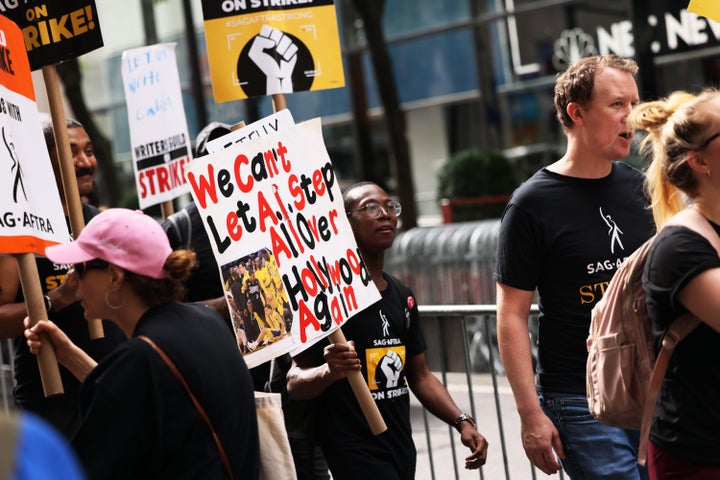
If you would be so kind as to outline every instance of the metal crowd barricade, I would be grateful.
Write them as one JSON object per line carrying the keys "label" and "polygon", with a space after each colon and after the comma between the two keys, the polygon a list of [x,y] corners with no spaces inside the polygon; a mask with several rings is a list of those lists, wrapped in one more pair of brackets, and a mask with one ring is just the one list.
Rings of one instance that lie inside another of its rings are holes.
{"label": "metal crowd barricade", "polygon": [[[484,220],[429,227],[418,227],[398,234],[392,248],[386,253],[385,270],[397,277],[412,289],[420,305],[482,305],[495,303],[495,283],[493,277],[497,240],[500,224],[500,219]],[[501,375],[504,371],[497,355],[491,360],[484,340],[486,316],[468,318],[469,328],[472,332],[470,355],[474,371],[486,371],[492,368]],[[448,333],[453,339],[450,344],[459,345],[459,333]],[[492,335],[495,330],[494,321],[489,324]],[[457,366],[450,364],[451,369]]]}
{"label": "metal crowd barricade", "polygon": [[[538,472],[542,478],[564,479],[563,471],[549,477],[533,467],[525,455],[520,438],[520,424],[513,397],[506,378],[495,369],[480,374],[474,368],[470,353],[477,326],[481,325],[484,331],[483,339],[491,362],[496,361],[497,349],[497,339],[492,327],[495,323],[496,305],[428,305],[419,307],[424,333],[427,338],[437,337],[439,342],[426,353],[431,370],[438,376],[460,408],[470,413],[477,421],[478,429],[490,443],[487,464],[479,471],[464,470],[464,459],[468,454],[468,449],[462,444],[456,431],[426,411],[413,396],[411,419],[418,456],[416,480],[438,480],[475,478],[486,479],[536,479]],[[446,333],[459,328],[463,333],[461,346],[452,345]],[[537,305],[532,306],[529,326],[537,322]],[[457,364],[457,356],[462,360],[462,369],[449,367]],[[482,322],[475,321],[482,317]]]}
{"label": "metal crowd barricade", "polygon": [[14,367],[13,344],[11,339],[0,340],[0,404],[3,412],[7,414],[14,409],[14,404],[12,396],[12,392],[14,383],[14,375],[13,377]]}
{"label": "metal crowd barricade", "polygon": [[397,277],[412,288],[420,304],[432,305],[455,304],[490,304],[495,302],[495,286],[492,276],[495,264],[495,252],[500,222],[498,218],[429,227],[419,227],[399,233],[385,259],[385,269]]}

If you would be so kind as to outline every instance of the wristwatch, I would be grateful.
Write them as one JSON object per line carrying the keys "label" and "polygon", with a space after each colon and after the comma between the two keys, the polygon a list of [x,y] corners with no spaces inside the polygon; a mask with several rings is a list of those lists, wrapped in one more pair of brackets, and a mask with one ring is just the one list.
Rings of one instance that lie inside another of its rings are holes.
{"label": "wristwatch", "polygon": [[44,295],[44,301],[46,312],[50,313],[52,309],[52,303],[49,297],[49,295]]}
{"label": "wristwatch", "polygon": [[461,413],[453,422],[453,426],[459,431],[460,431],[460,424],[465,421],[469,422],[473,428],[476,428],[476,423],[474,419],[470,416],[465,413]]}

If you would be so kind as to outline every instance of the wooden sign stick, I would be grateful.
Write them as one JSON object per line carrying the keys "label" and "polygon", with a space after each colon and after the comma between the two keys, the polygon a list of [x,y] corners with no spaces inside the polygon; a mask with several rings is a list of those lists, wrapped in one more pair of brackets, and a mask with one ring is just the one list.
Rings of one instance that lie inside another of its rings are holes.
{"label": "wooden sign stick", "polygon": [[[386,431],[387,427],[371,394],[368,386],[365,381],[361,371],[352,371],[347,374],[347,378],[356,397],[360,405],[362,411],[374,435],[378,435]],[[329,340],[333,343],[348,343],[341,329],[338,329],[329,335]]]}
{"label": "wooden sign stick", "polygon": [[287,108],[286,101],[284,94],[273,94],[272,97],[273,110],[275,113],[286,108]]}
{"label": "wooden sign stick", "polygon": [[161,208],[161,212],[163,220],[167,219],[168,217],[174,213],[174,205],[172,200],[168,200],[168,201],[163,202],[160,204]]}
{"label": "wooden sign stick", "polygon": [[[82,208],[67,130],[66,121],[57,71],[55,65],[47,65],[42,67],[43,78],[45,83],[50,108],[54,134],[57,150],[67,210],[69,216],[73,238],[77,239],[85,225],[82,213]],[[105,337],[101,319],[87,320],[91,338],[96,339]]]}
{"label": "wooden sign stick", "polygon": [[[42,290],[34,254],[30,253],[16,254],[18,263],[19,275],[31,326],[35,326],[40,319],[47,319]],[[43,346],[37,358],[40,375],[45,397],[50,397],[63,394],[64,391],[54,348],[47,334],[40,334]]]}

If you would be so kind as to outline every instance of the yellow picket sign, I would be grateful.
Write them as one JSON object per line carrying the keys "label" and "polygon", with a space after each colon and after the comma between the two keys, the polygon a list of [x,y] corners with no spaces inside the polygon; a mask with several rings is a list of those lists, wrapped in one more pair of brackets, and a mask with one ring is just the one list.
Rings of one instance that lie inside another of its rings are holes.
{"label": "yellow picket sign", "polygon": [[691,0],[688,7],[688,11],[715,21],[720,23],[720,3],[716,0]]}
{"label": "yellow picket sign", "polygon": [[[204,27],[212,85],[215,101],[219,103],[248,97],[285,94],[294,92],[344,87],[344,80],[336,11],[332,0],[317,0],[313,2],[300,2],[280,7],[267,7],[260,1],[238,1],[231,5],[211,0],[203,0]],[[220,7],[233,5],[238,8],[226,9]]]}

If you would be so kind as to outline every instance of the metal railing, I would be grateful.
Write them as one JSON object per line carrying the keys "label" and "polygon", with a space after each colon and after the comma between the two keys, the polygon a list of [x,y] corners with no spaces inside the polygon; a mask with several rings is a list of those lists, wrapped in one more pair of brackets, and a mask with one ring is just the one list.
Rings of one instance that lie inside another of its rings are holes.
{"label": "metal railing", "polygon": [[[416,400],[412,403],[420,414],[413,414],[411,420],[418,453],[417,480],[437,480],[475,478],[496,480],[502,478],[524,480],[528,478],[536,479],[538,471],[546,479],[545,474],[534,468],[527,458],[521,445],[519,421],[513,397],[499,359],[495,326],[496,305],[427,305],[419,307],[421,320],[428,344],[427,358],[431,368],[444,384],[459,407],[471,413],[478,423],[478,429],[490,443],[487,464],[479,471],[464,470],[464,459],[468,453],[457,432],[430,414]],[[529,322],[531,333],[535,330],[537,307],[533,305]],[[457,345],[458,339],[453,339],[452,332],[460,329],[462,345]],[[563,472],[549,477],[563,479]]]}
{"label": "metal railing", "polygon": [[2,412],[7,414],[14,409],[12,397],[12,393],[14,382],[13,376],[14,368],[13,344],[10,338],[5,340],[0,340],[0,407]]}

